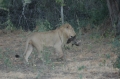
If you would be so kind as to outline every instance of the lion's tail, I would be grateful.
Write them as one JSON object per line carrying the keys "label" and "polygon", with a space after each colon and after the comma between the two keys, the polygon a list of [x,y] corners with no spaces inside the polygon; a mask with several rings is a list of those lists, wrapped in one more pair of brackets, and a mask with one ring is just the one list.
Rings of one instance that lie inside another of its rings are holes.
{"label": "lion's tail", "polygon": [[15,57],[18,58],[21,56],[17,54],[16,53]]}
{"label": "lion's tail", "polygon": [[[27,40],[24,53],[23,56],[25,55],[28,49],[28,46],[30,41],[28,40]],[[21,56],[17,54],[16,53],[15,57],[18,58]]]}

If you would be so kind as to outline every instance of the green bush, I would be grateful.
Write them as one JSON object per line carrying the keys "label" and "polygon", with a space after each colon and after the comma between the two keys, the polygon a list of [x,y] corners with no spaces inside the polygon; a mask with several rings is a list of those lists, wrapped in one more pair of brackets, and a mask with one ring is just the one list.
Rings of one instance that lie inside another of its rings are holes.
{"label": "green bush", "polygon": [[39,32],[46,31],[53,29],[53,27],[51,27],[50,22],[47,21],[49,20],[40,21],[42,20],[38,20],[36,21],[37,27],[37,29],[35,29]]}
{"label": "green bush", "polygon": [[[113,42],[113,47],[114,51],[117,55],[118,56],[116,60],[113,65],[114,68],[116,68],[120,69],[120,42],[119,38],[120,40],[120,36],[119,36],[115,38]],[[119,73],[120,75],[120,72]]]}
{"label": "green bush", "polygon": [[[92,5],[94,5],[90,10],[89,8],[88,13],[90,17],[90,21],[94,24],[100,24],[108,15],[108,9],[106,4],[107,4],[105,0],[97,0],[99,1],[93,0],[96,1],[92,3],[96,3]],[[99,6],[98,7],[98,5],[99,5]]]}
{"label": "green bush", "polygon": [[[24,9],[24,16],[22,14],[23,8],[22,3],[21,1],[3,0],[3,2],[1,2],[1,7],[8,9],[10,17],[12,23],[16,28],[20,29],[21,26],[22,28],[27,30],[29,29],[33,30],[34,29],[36,25],[35,22],[37,19],[42,20],[41,24],[45,26],[42,27],[41,25],[41,28],[46,30],[47,29],[55,29],[57,24],[61,24],[60,18],[61,20],[60,9],[60,8],[62,6],[55,2],[60,0],[57,0],[26,0],[27,3],[31,3],[30,4],[26,4],[26,7]],[[69,22],[77,31],[80,27],[84,27],[89,23],[97,25],[103,22],[104,20],[108,15],[108,10],[106,0],[64,0],[64,17],[65,21]],[[23,17],[26,17],[26,19],[24,18]],[[21,16],[22,18],[20,19]],[[78,22],[79,20],[79,24]]]}

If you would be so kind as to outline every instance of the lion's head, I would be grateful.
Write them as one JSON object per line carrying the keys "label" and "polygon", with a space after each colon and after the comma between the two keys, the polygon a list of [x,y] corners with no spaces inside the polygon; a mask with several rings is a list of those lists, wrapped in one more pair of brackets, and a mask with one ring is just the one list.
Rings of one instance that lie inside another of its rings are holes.
{"label": "lion's head", "polygon": [[62,33],[63,32],[67,38],[67,39],[71,39],[70,40],[69,42],[73,40],[75,38],[76,34],[72,26],[68,23],[65,24],[60,27]]}

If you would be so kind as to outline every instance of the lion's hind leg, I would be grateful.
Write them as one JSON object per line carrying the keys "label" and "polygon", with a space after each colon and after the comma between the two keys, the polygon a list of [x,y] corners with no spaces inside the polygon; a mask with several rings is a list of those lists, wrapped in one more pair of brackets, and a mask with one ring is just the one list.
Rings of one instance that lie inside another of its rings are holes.
{"label": "lion's hind leg", "polygon": [[34,47],[30,44],[29,44],[27,49],[25,53],[26,54],[25,57],[26,62],[28,63],[28,58],[32,52],[33,48]]}

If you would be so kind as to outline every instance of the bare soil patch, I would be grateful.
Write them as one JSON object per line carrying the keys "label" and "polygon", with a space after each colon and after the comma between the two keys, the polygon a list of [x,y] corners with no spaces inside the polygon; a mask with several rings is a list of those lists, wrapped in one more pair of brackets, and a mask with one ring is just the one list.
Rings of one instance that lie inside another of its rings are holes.
{"label": "bare soil patch", "polygon": [[[5,34],[0,35],[0,79],[120,79],[120,78],[118,75],[118,69],[113,68],[113,63],[115,60],[117,56],[112,51],[112,47],[110,38],[98,38],[100,39],[95,38],[91,38],[89,34],[84,35],[80,38],[82,42],[80,46],[76,47],[77,46],[71,47],[69,48],[71,49],[66,49],[64,52],[65,56],[65,60],[59,62],[54,60],[49,61],[50,59],[45,62],[44,62],[37,58],[37,53],[34,54],[34,52],[30,58],[30,64],[28,65],[24,63],[23,55],[25,48],[25,41],[29,33],[21,32],[17,32],[13,33]],[[16,53],[20,55],[20,58],[15,58]]]}

